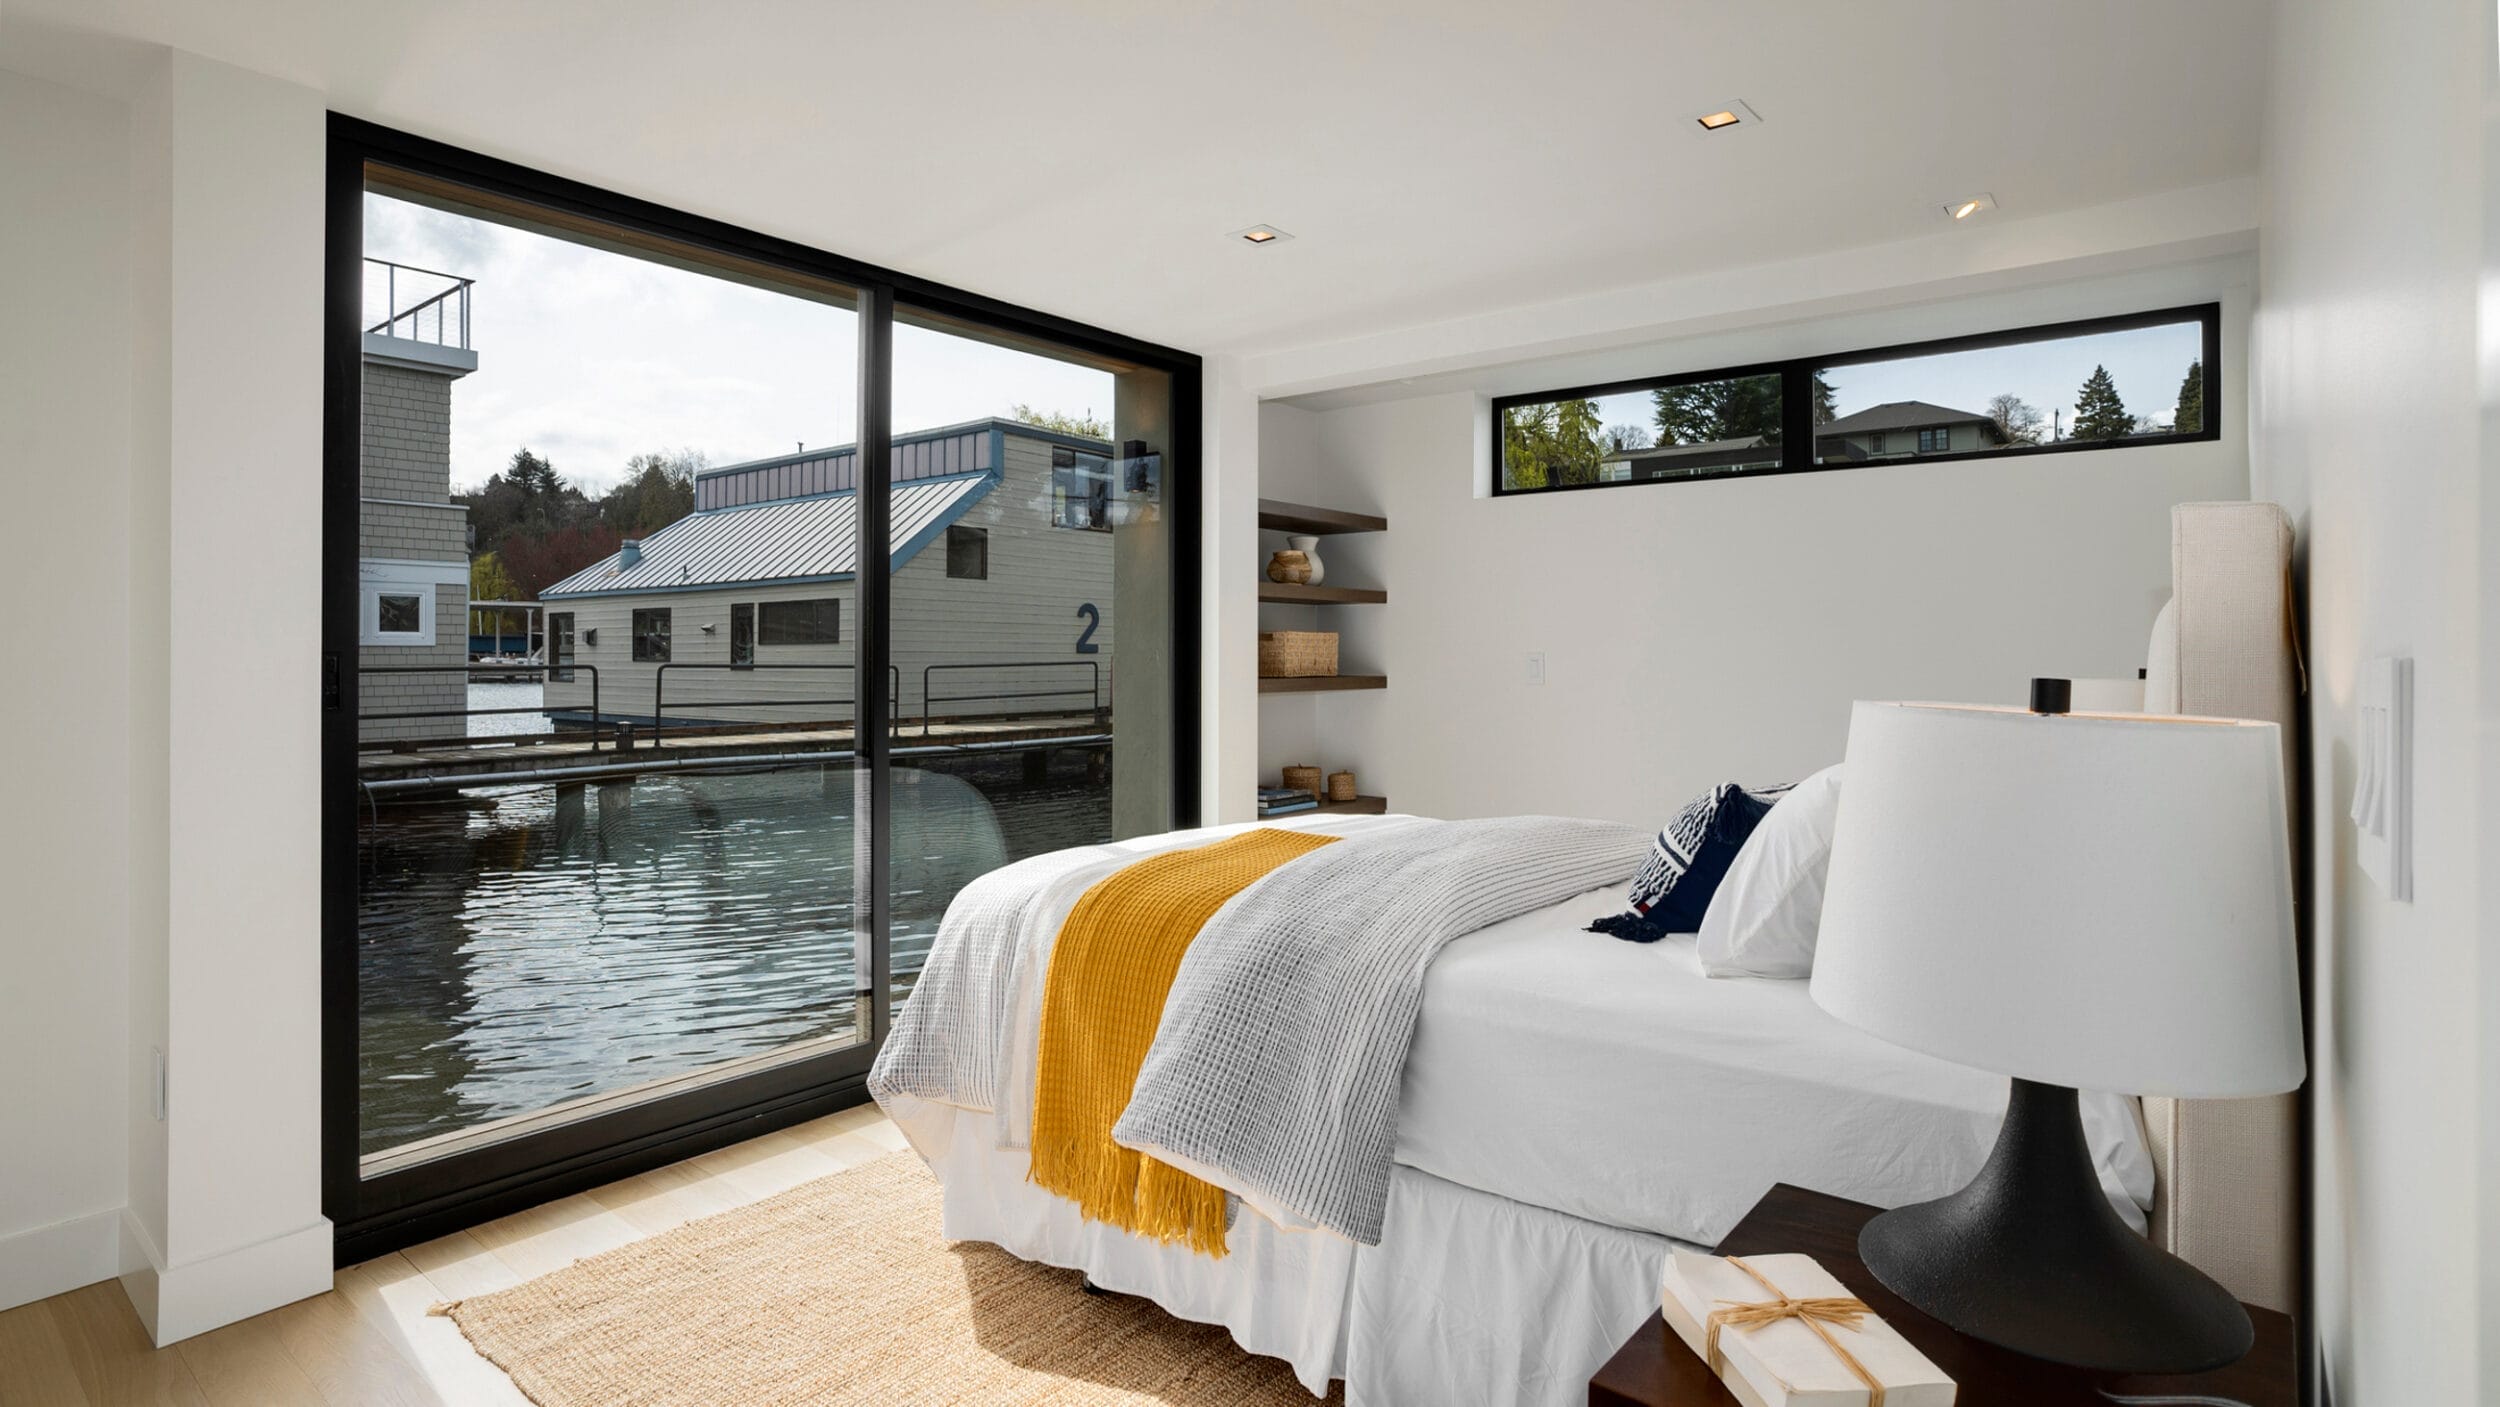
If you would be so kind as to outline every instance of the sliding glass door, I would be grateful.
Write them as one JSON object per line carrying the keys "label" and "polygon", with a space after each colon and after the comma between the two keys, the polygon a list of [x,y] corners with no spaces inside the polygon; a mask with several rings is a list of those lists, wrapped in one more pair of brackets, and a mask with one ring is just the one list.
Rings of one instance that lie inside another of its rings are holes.
{"label": "sliding glass door", "polygon": [[1094,355],[904,304],[894,334],[890,658],[900,690],[891,783],[892,991],[907,997],[949,903],[971,878],[1014,859],[1173,827],[1172,539],[1165,483],[1172,422],[1171,374],[1130,360]]}
{"label": "sliding glass door", "polygon": [[1013,857],[1170,826],[1193,813],[1190,716],[1193,409],[1194,361],[340,119],[332,156],[325,692],[329,1204],[349,1259],[860,1100],[865,1070],[954,893]]}

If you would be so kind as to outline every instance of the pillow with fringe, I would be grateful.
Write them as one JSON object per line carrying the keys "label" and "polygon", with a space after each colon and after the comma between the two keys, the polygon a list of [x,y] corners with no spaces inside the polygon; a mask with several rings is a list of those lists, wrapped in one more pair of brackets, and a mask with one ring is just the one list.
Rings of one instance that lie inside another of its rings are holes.
{"label": "pillow with fringe", "polygon": [[1787,786],[1754,793],[1735,783],[1724,783],[1694,799],[1658,833],[1651,853],[1633,881],[1630,911],[1601,918],[1587,930],[1635,942],[1653,942],[1670,934],[1697,932],[1716,888],[1747,838]]}

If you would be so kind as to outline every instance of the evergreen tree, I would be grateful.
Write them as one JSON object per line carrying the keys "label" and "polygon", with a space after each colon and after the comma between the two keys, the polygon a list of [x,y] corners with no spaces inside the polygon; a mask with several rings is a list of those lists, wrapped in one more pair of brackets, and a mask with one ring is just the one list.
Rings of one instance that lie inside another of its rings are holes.
{"label": "evergreen tree", "polygon": [[1782,434],[1781,387],[1778,375],[1765,375],[1658,388],[1653,392],[1654,420],[1661,444],[1691,444],[1759,436],[1777,444]]}
{"label": "evergreen tree", "polygon": [[2174,417],[2171,428],[2174,433],[2201,433],[2204,408],[2204,375],[2200,359],[2191,362],[2179,390]]}
{"label": "evergreen tree", "polygon": [[1834,388],[1823,372],[1817,371],[1812,378],[1812,402],[1813,424],[1819,427],[1830,423],[1837,418],[1834,402]]}
{"label": "evergreen tree", "polygon": [[2103,366],[2097,366],[2080,391],[2076,402],[2077,416],[2069,438],[2081,440],[2112,440],[2126,437],[2134,431],[2134,419],[2125,408],[2109,374]]}
{"label": "evergreen tree", "polygon": [[1504,413],[1504,450],[1502,467],[1506,488],[1535,488],[1598,482],[1598,464],[1606,451],[1599,412],[1594,400],[1579,399],[1508,408]]}

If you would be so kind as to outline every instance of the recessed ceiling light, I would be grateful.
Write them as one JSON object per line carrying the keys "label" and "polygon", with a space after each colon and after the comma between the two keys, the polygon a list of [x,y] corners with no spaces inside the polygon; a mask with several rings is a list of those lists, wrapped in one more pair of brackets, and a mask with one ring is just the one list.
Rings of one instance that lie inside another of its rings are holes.
{"label": "recessed ceiling light", "polygon": [[1980,214],[1994,210],[1998,207],[1993,196],[1985,192],[1962,199],[1945,203],[1940,208],[1947,217],[1958,222],[1968,220]]}
{"label": "recessed ceiling light", "polygon": [[1234,232],[1234,237],[1254,245],[1266,245],[1290,240],[1294,236],[1271,225],[1259,224]]}
{"label": "recessed ceiling light", "polygon": [[1698,114],[1694,119],[1696,133],[1704,135],[1715,134],[1758,125],[1763,121],[1752,108],[1741,100],[1731,100]]}

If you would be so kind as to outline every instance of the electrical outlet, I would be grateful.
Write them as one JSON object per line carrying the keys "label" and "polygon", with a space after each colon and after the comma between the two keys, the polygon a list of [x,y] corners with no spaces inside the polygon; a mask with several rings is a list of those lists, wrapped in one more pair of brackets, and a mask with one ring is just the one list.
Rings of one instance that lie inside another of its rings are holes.
{"label": "electrical outlet", "polygon": [[1544,652],[1530,652],[1526,655],[1525,672],[1525,682],[1532,686],[1540,686],[1546,683],[1545,656]]}

